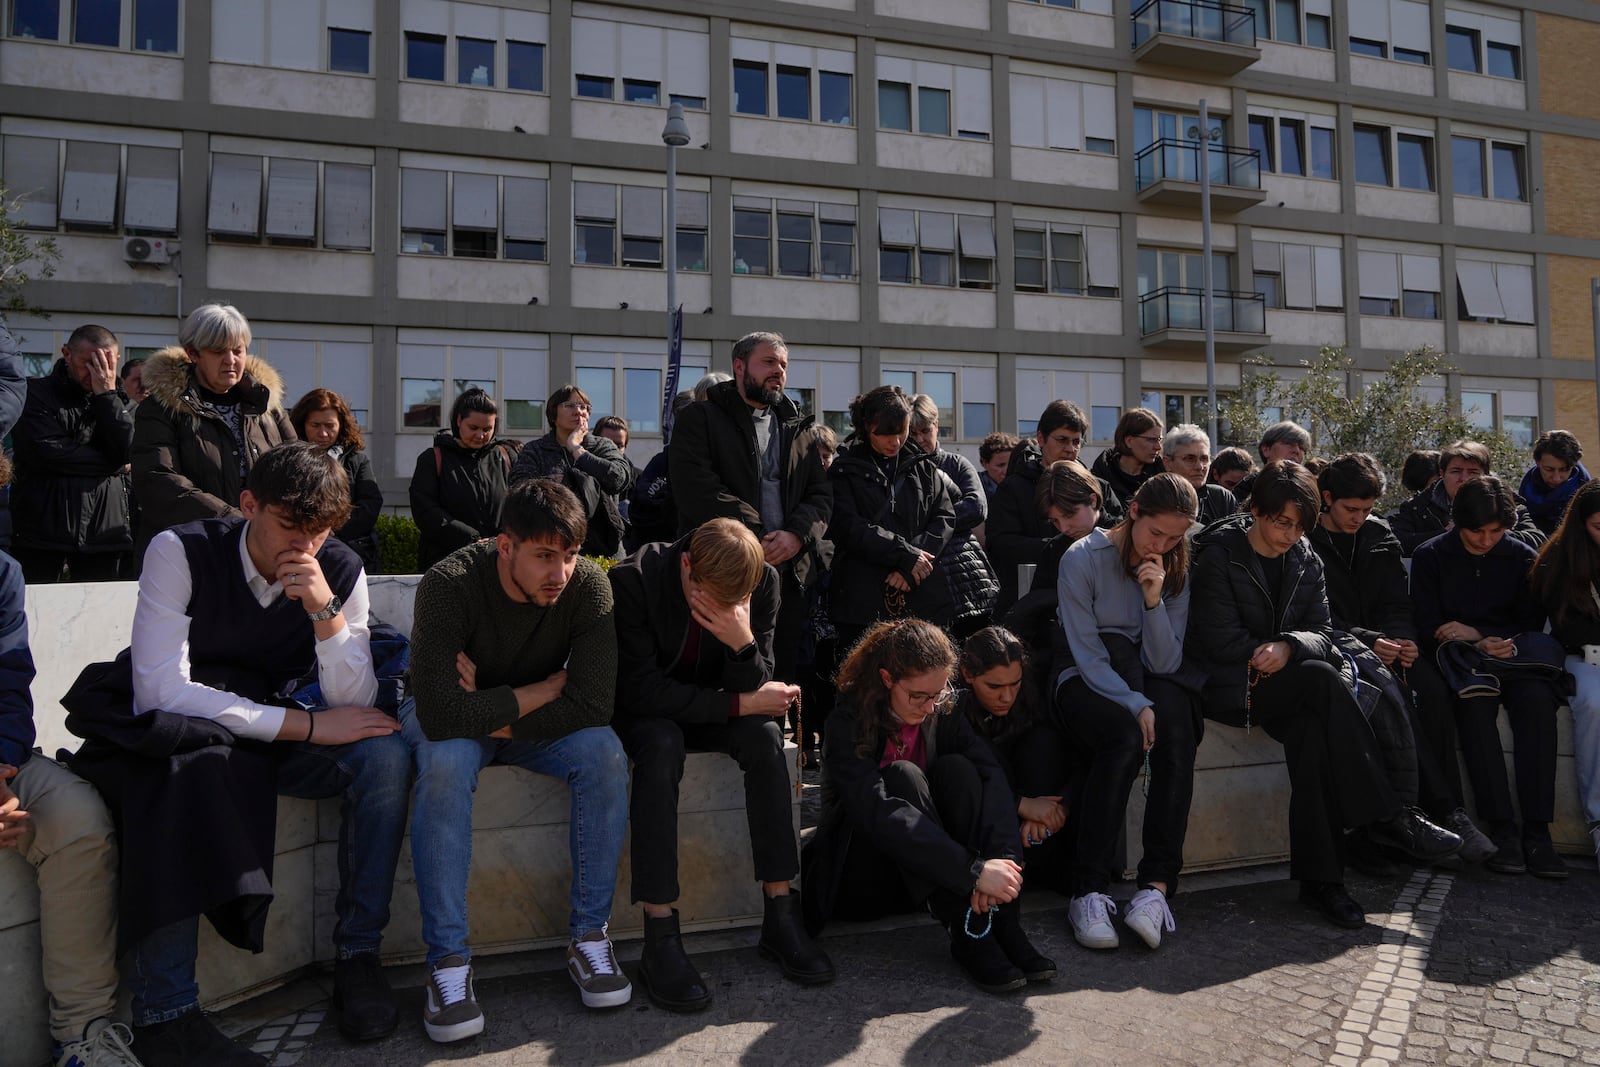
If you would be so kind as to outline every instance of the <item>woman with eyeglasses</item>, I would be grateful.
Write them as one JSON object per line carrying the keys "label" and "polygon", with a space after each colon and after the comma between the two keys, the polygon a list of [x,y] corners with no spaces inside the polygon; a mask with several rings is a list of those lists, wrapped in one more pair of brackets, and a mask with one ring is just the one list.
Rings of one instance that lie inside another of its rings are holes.
{"label": "woman with eyeglasses", "polygon": [[1056,712],[1070,738],[1089,756],[1075,811],[1076,843],[1069,921],[1077,942],[1091,949],[1114,949],[1120,942],[1109,916],[1118,910],[1107,892],[1117,871],[1117,848],[1131,787],[1142,767],[1149,774],[1137,887],[1124,923],[1154,950],[1175,926],[1168,901],[1176,889],[1188,819],[1199,725],[1194,687],[1179,682],[1190,599],[1187,534],[1199,508],[1193,485],[1178,475],[1162,473],[1141,484],[1122,523],[1110,530],[1095,530],[1068,549],[1060,564],[1058,618],[1067,642],[1057,660]]}
{"label": "woman with eyeglasses", "polygon": [[1322,562],[1302,536],[1320,516],[1317,484],[1305,468],[1292,460],[1273,460],[1257,474],[1247,511],[1209,527],[1194,537],[1191,604],[1185,639],[1186,658],[1207,674],[1202,697],[1205,716],[1234,727],[1259,727],[1284,746],[1291,787],[1289,818],[1290,877],[1300,881],[1300,900],[1335,925],[1353,929],[1365,925],[1365,910],[1344,888],[1345,831],[1365,826],[1377,842],[1400,849],[1423,863],[1433,863],[1459,849],[1461,839],[1403,805],[1389,786],[1373,734],[1342,671],[1346,661],[1334,644]]}
{"label": "woman with eyeglasses", "polygon": [[838,670],[838,702],[826,728],[822,807],[818,827],[803,856],[807,928],[815,935],[829,918],[864,920],[926,906],[949,931],[951,956],[982,990],[999,993],[1055,977],[1056,965],[1035,950],[1021,928],[1017,898],[1022,886],[1022,848],[1012,794],[993,752],[964,716],[950,714],[953,695],[948,685],[957,657],[945,631],[920,618],[879,622],[868,631]]}
{"label": "woman with eyeglasses", "polygon": [[954,532],[955,512],[949,485],[932,456],[910,440],[911,400],[899,386],[883,385],[855,398],[849,406],[854,430],[828,472],[833,491],[833,510],[827,537],[835,545],[829,599],[840,648],[846,648],[878,619],[907,615],[947,624],[953,607],[945,583],[933,579],[935,562]]}
{"label": "woman with eyeglasses", "polygon": [[1164,428],[1161,418],[1150,409],[1132,408],[1122,415],[1113,432],[1112,447],[1101,452],[1090,469],[1094,475],[1105,480],[1119,499],[1125,502],[1131,500],[1141,485],[1156,474],[1163,472],[1162,447]]}
{"label": "woman with eyeglasses", "polygon": [[585,555],[611,557],[621,549],[625,523],[621,516],[620,498],[632,485],[635,470],[611,439],[590,432],[591,401],[581,388],[568,383],[555,391],[546,402],[545,415],[551,431],[523,447],[511,472],[511,485],[536,478],[548,478],[571,489],[583,505],[589,522],[582,550]]}

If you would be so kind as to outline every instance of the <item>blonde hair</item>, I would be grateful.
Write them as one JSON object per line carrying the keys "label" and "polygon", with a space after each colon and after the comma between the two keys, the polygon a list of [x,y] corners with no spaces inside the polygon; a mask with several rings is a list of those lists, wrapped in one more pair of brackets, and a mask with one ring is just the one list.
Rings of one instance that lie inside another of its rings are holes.
{"label": "blonde hair", "polygon": [[739,521],[729,518],[716,518],[703,523],[690,536],[687,552],[690,563],[690,576],[721,604],[735,604],[751,595],[760,584],[764,567],[764,556],[760,543],[753,533]]}

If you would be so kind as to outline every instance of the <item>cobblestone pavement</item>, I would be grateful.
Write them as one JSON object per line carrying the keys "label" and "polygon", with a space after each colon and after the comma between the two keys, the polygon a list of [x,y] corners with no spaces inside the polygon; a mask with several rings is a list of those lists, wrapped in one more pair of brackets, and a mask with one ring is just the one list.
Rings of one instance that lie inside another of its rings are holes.
{"label": "cobblestone pavement", "polygon": [[[475,1058],[488,1065],[685,1064],[721,1065],[924,1064],[1367,1064],[1600,1063],[1600,881],[1592,861],[1575,860],[1566,883],[1465,872],[1416,872],[1388,882],[1352,877],[1350,890],[1369,907],[1369,925],[1354,933],[1333,928],[1299,906],[1283,869],[1189,878],[1173,909],[1180,928],[1153,954],[1127,931],[1117,952],[1089,952],[1070,939],[1063,898],[1037,893],[1027,900],[1025,921],[1037,944],[1062,965],[1059,979],[1006,998],[982,994],[964,980],[949,959],[946,937],[927,919],[831,930],[823,942],[841,971],[837,982],[817,990],[791,986],[753,952],[755,930],[692,936],[689,947],[716,990],[716,1004],[700,1015],[678,1016],[654,1008],[637,989],[633,1004],[610,1012],[585,1012],[554,951],[483,959],[477,989],[489,1023],[483,1036],[456,1046],[432,1046],[421,1032],[421,968],[394,968],[404,1010],[401,1029],[388,1040],[356,1048],[340,1041],[326,1003],[327,977],[308,980],[232,1009],[219,1020],[230,1032],[246,1034],[277,1064],[414,1065]],[[630,972],[638,955],[637,943],[618,946]]]}

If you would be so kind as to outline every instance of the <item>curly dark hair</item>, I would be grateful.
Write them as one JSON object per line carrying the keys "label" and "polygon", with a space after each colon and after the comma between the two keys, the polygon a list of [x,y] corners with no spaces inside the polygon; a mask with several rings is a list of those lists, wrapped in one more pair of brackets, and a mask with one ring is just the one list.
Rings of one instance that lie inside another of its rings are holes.
{"label": "curly dark hair", "polygon": [[958,657],[948,635],[932,623],[916,617],[882,621],[872,626],[850,651],[838,670],[835,680],[840,697],[856,708],[856,752],[857,757],[874,757],[881,751],[887,737],[899,730],[899,723],[892,714],[888,689],[879,670],[886,672],[892,681],[937,670],[951,674]]}
{"label": "curly dark hair", "polygon": [[364,448],[364,441],[358,423],[346,401],[338,393],[322,388],[316,388],[305,393],[290,411],[290,420],[297,434],[303,441],[306,437],[305,422],[314,413],[325,410],[332,410],[340,422],[340,431],[336,444],[345,453],[360,451]]}

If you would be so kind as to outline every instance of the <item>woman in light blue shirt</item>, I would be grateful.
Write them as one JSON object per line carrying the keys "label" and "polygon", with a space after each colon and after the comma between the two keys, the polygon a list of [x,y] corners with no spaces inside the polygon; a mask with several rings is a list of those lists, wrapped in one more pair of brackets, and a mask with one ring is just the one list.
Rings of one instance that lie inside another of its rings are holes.
{"label": "woman in light blue shirt", "polygon": [[1076,939],[1087,948],[1115,949],[1119,939],[1108,915],[1118,910],[1107,893],[1130,788],[1142,767],[1147,768],[1147,800],[1137,890],[1124,922],[1153,949],[1175,925],[1168,903],[1179,873],[1192,789],[1198,713],[1193,693],[1178,682],[1189,603],[1187,534],[1199,508],[1194,486],[1175,474],[1157,474],[1137,491],[1126,518],[1112,530],[1096,530],[1067,549],[1058,571],[1059,615],[1068,653],[1058,657],[1057,714],[1069,737],[1087,753],[1088,763],[1075,818],[1076,860],[1069,917]]}

